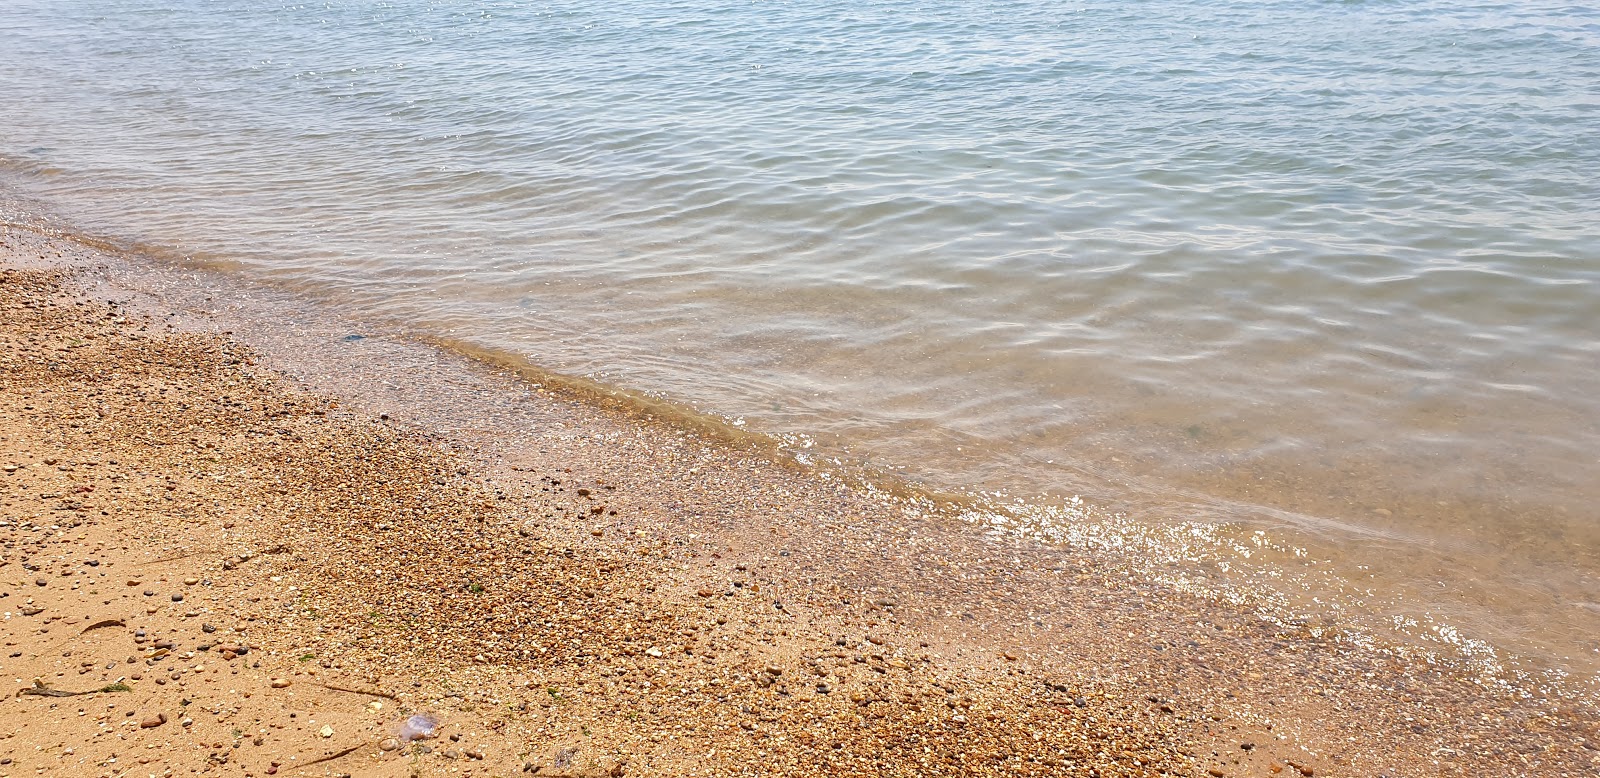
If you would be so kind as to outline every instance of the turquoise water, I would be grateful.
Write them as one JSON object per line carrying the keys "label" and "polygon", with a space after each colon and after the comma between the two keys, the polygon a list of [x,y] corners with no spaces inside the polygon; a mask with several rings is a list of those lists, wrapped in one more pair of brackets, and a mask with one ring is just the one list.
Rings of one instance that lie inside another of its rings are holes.
{"label": "turquoise water", "polygon": [[1373,619],[1426,618],[1572,669],[1600,668],[1600,71],[1600,9],[1544,2],[728,2],[339,2],[298,4],[133,0],[8,0],[0,15],[0,186],[35,198],[78,228],[264,279],[427,333],[516,353],[540,365],[648,391],[791,441],[800,457],[835,458],[949,491],[1002,491],[1042,510],[1074,495],[1158,527],[1196,520],[1267,533],[1374,592]]}

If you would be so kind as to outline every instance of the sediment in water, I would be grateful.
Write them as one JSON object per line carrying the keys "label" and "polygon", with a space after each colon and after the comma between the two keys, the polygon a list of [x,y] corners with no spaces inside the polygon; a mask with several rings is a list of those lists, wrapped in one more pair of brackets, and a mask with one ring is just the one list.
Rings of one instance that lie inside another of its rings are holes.
{"label": "sediment in water", "polygon": [[[1138,561],[1114,552],[1052,547],[982,531],[937,511],[772,462],[766,455],[640,414],[620,413],[459,356],[379,333],[230,281],[174,271],[11,228],[2,232],[0,427],[7,601],[8,676],[63,691],[129,687],[66,700],[29,694],[7,703],[29,709],[1,748],[17,773],[110,771],[113,754],[179,769],[388,775],[412,762],[426,774],[462,764],[489,774],[746,774],[1054,775],[1489,774],[1580,775],[1594,769],[1600,738],[1590,702],[1345,640],[1338,630],[1276,624],[1142,576]],[[439,715],[447,739],[386,749],[396,721],[419,710]]]}

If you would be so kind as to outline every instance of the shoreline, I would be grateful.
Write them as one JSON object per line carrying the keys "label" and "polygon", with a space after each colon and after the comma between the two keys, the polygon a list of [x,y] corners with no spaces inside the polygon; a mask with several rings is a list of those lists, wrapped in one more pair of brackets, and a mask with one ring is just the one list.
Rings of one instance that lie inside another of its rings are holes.
{"label": "shoreline", "polygon": [[[73,691],[124,682],[131,690],[67,698],[7,695],[28,721],[0,744],[0,774],[123,774],[129,759],[210,774],[458,774],[622,775],[756,774],[1325,775],[1583,774],[1600,762],[1600,736],[1590,702],[1529,698],[1425,661],[1346,644],[1309,626],[1291,630],[1139,577],[1118,555],[1047,548],[906,509],[888,496],[846,487],[649,418],[611,411],[452,354],[376,333],[351,340],[347,324],[310,313],[268,320],[272,295],[212,285],[63,240],[0,229],[0,335],[7,343],[0,439],[8,544],[2,565],[8,676]],[[448,737],[384,751],[400,713],[438,714]],[[220,660],[219,645],[249,650]]]}

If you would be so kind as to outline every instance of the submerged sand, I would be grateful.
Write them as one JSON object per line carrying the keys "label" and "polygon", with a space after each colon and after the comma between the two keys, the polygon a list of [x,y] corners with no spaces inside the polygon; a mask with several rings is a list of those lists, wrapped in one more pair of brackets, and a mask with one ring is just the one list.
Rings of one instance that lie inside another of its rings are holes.
{"label": "submerged sand", "polygon": [[[1335,629],[1286,627],[1149,581],[1128,558],[998,536],[906,502],[779,462],[759,451],[390,335],[358,332],[334,315],[281,307],[280,298],[17,228],[0,231],[0,636],[5,646],[0,775],[1193,775],[1593,775],[1600,767],[1600,727],[1588,701],[1341,637]],[[437,737],[401,743],[400,723],[416,713],[438,720]]]}

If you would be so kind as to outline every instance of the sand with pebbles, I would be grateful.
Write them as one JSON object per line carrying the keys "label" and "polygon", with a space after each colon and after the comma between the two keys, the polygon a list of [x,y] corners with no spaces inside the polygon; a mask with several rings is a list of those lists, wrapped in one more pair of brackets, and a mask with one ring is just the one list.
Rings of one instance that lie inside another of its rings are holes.
{"label": "sand with pebbles", "polygon": [[[308,308],[273,316],[280,296],[11,227],[0,235],[0,660],[5,685],[0,776],[245,775],[1194,775],[1591,775],[1600,768],[1600,732],[1588,704],[1337,638],[1337,632],[1286,628],[1142,579],[1132,559],[999,537],[882,492],[855,488],[645,411],[369,329],[361,339],[337,315]],[[420,713],[439,722],[431,738],[401,739],[401,723]]]}

